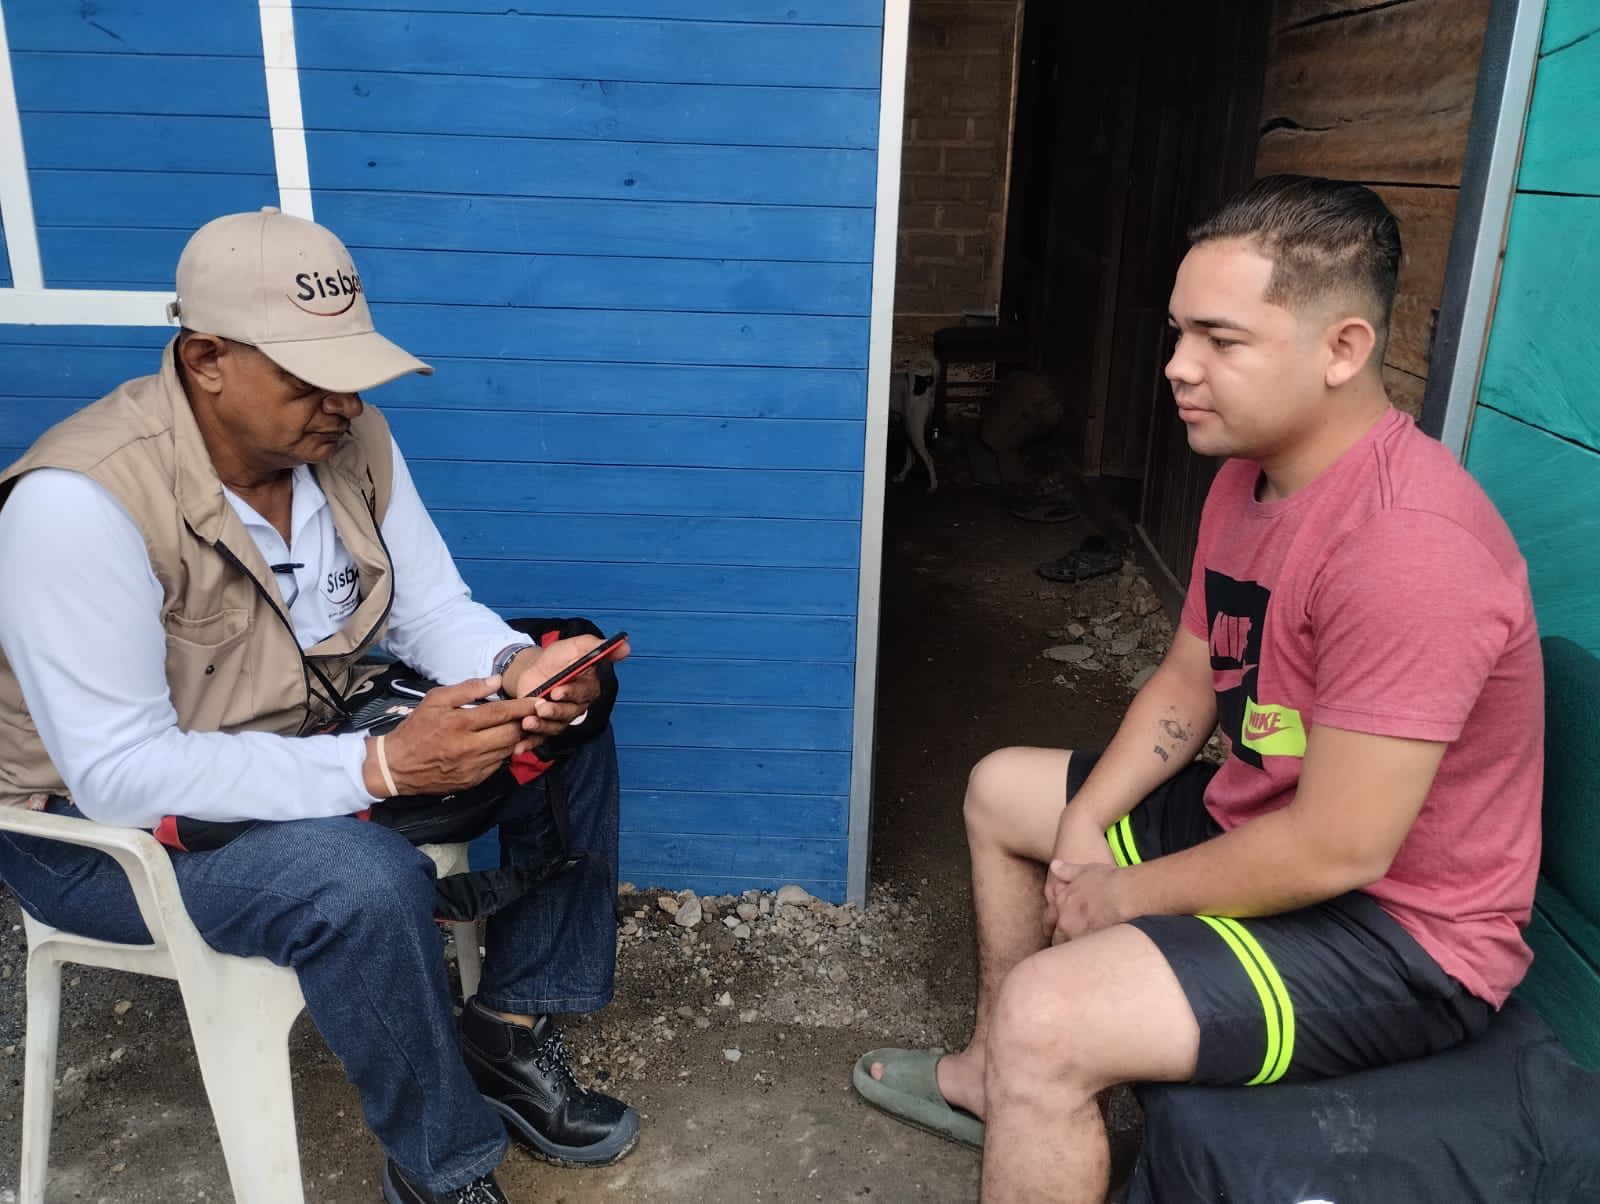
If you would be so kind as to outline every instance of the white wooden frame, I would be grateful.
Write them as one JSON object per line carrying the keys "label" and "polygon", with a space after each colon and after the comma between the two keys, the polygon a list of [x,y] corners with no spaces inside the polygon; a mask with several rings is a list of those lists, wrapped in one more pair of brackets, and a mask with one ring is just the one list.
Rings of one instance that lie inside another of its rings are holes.
{"label": "white wooden frame", "polygon": [[[4,13],[4,2],[0,0],[0,222],[3,226],[12,282],[11,287],[0,287],[0,325],[168,326],[167,305],[174,298],[171,292],[52,288],[45,283]],[[310,219],[313,213],[295,42],[292,0],[258,0],[269,111],[281,210]]]}

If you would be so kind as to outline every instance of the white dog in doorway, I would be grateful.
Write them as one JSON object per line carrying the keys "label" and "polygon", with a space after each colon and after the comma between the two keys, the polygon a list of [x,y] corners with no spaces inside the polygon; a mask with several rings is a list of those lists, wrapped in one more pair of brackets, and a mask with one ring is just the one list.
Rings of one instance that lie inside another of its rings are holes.
{"label": "white dog in doorway", "polygon": [[890,390],[890,412],[901,417],[907,439],[907,448],[903,466],[893,478],[894,483],[903,483],[919,458],[929,478],[927,493],[937,491],[938,481],[933,459],[927,447],[927,438],[933,413],[937,362],[930,352],[919,351],[912,356],[907,368],[892,375]]}

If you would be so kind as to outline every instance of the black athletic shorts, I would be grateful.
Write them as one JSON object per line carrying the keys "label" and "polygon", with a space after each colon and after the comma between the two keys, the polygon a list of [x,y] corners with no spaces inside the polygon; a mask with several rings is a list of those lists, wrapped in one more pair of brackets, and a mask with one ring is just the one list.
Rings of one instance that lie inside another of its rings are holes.
{"label": "black athletic shorts", "polygon": [[[1200,1043],[1195,1083],[1243,1085],[1332,1076],[1419,1057],[1449,1048],[1484,1029],[1494,1009],[1449,976],[1372,897],[1357,890],[1317,905],[1274,916],[1241,920],[1207,916],[1146,916],[1130,922],[1153,940],[1176,974],[1199,1023]],[[1221,832],[1203,804],[1203,793],[1217,767],[1195,761],[1165,783],[1105,834],[1118,865],[1131,865],[1199,844]],[[1095,752],[1073,752],[1067,777],[1067,799],[1077,791],[1099,757]]]}

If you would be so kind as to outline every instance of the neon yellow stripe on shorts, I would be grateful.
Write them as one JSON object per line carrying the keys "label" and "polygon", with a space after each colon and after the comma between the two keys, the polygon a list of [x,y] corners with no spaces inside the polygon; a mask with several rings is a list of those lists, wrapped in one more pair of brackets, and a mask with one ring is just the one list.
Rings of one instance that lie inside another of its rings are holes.
{"label": "neon yellow stripe on shorts", "polygon": [[1275,1082],[1285,1074],[1291,1062],[1295,1038],[1295,1025],[1292,1003],[1282,978],[1258,941],[1244,926],[1234,919],[1201,915],[1196,917],[1214,929],[1239,959],[1259,997],[1265,1022],[1266,1050],[1262,1068],[1245,1086]]}
{"label": "neon yellow stripe on shorts", "polygon": [[1141,863],[1142,859],[1139,854],[1133,836],[1129,817],[1125,816],[1107,829],[1105,835],[1117,865],[1124,868]]}

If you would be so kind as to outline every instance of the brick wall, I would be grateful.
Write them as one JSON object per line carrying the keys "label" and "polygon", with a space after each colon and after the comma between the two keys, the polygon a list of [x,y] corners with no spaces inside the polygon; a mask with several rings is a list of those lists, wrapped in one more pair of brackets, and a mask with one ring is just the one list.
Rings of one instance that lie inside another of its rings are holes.
{"label": "brick wall", "polygon": [[992,306],[999,298],[1013,98],[1013,81],[1020,0],[913,0],[911,10],[896,289],[896,329],[898,337],[919,339],[935,328],[958,320],[963,309]]}

